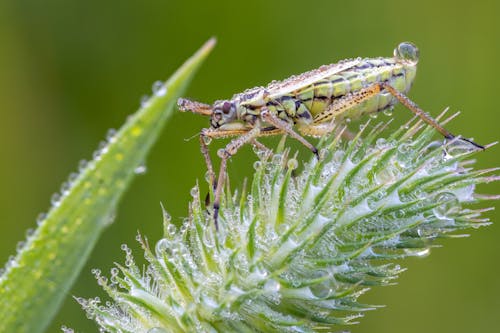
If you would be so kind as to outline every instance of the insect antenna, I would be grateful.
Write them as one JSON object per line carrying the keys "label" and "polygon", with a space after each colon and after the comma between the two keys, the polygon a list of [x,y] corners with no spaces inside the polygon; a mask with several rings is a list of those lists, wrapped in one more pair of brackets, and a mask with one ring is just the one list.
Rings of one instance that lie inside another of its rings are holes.
{"label": "insect antenna", "polygon": [[198,102],[183,98],[179,98],[177,103],[180,111],[184,112],[189,111],[199,114],[210,116],[213,112],[212,106],[210,105]]}

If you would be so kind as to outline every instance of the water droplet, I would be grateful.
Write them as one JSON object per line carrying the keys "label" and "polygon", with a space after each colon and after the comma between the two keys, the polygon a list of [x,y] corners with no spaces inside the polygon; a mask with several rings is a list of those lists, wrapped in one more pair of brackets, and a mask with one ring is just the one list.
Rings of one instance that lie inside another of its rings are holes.
{"label": "water droplet", "polygon": [[25,233],[26,237],[27,238],[28,238],[32,237],[35,232],[35,229],[31,228],[27,229]]}
{"label": "water droplet", "polygon": [[153,83],[152,89],[153,93],[157,96],[163,96],[166,94],[167,90],[167,89],[165,85],[162,81],[157,81]]}
{"label": "water droplet", "polygon": [[173,243],[170,240],[163,238],[156,243],[155,248],[156,255],[160,257],[164,255],[165,253],[168,257],[169,256],[172,254],[172,247]]}
{"label": "water droplet", "polygon": [[288,169],[293,170],[295,170],[298,166],[298,161],[296,159],[292,158],[289,161],[288,159],[287,165]]}
{"label": "water droplet", "polygon": [[402,154],[406,154],[411,151],[411,146],[407,143],[402,143],[402,144],[398,146],[398,151]]}
{"label": "water droplet", "polygon": [[213,233],[209,231],[207,231],[203,234],[202,238],[203,244],[208,248],[213,248],[215,245],[215,239]]}
{"label": "water droplet", "polygon": [[387,145],[387,140],[384,138],[378,138],[376,141],[376,146],[381,149],[386,147]]}
{"label": "water droplet", "polygon": [[144,108],[144,107],[148,106],[150,99],[150,97],[146,95],[145,95],[141,97],[140,102],[140,106]]}
{"label": "water droplet", "polygon": [[78,170],[81,172],[87,167],[88,163],[88,161],[84,159],[83,159],[79,161],[78,166]]}
{"label": "water droplet", "polygon": [[332,292],[333,291],[331,282],[331,278],[328,272],[320,271],[318,272],[317,272],[313,275],[314,277],[322,280],[310,286],[310,290],[313,295],[319,298],[325,298],[329,296]]}
{"label": "water droplet", "polygon": [[256,161],[253,163],[253,167],[255,170],[259,170],[261,167],[262,163],[260,161]]}
{"label": "water droplet", "polygon": [[411,162],[413,155],[413,150],[411,145],[407,143],[403,143],[398,146],[398,150],[397,159],[399,165],[403,168],[407,168],[411,163]]}
{"label": "water droplet", "polygon": [[474,151],[478,150],[478,148],[474,146],[470,143],[464,140],[460,139],[454,139],[454,141],[450,142],[446,145],[444,149],[445,153],[444,159],[446,160],[449,159],[463,155],[465,155]]}
{"label": "water droplet", "polygon": [[22,251],[22,250],[26,244],[26,242],[24,241],[19,241],[16,246],[16,251],[18,252]]}
{"label": "water droplet", "polygon": [[105,226],[111,225],[116,219],[117,214],[116,211],[112,211],[112,212],[108,214],[108,215],[103,221]]}
{"label": "water droplet", "polygon": [[383,111],[384,115],[388,116],[392,116],[393,114],[393,108],[391,107],[389,108],[388,108]]}
{"label": "water droplet", "polygon": [[207,136],[203,136],[202,138],[205,144],[208,145],[212,142],[212,138],[211,138]]}
{"label": "water droplet", "polygon": [[134,173],[138,175],[143,174],[145,174],[147,172],[147,168],[145,164],[142,164],[138,166],[134,169]]}
{"label": "water droplet", "polygon": [[459,201],[455,194],[448,192],[443,192],[436,195],[435,202],[440,204],[433,209],[434,214],[438,219],[445,220],[450,220],[460,212],[461,206]]}
{"label": "water droplet", "polygon": [[369,114],[370,118],[375,119],[379,118],[378,117],[378,112],[373,112]]}
{"label": "water droplet", "polygon": [[162,207],[163,221],[164,225],[169,225],[171,223],[171,219],[172,219],[170,214],[163,208],[163,205]]}
{"label": "water droplet", "polygon": [[191,187],[190,193],[193,198],[197,198],[199,195],[199,190],[197,186],[196,186],[192,188]]}
{"label": "water droplet", "polygon": [[56,207],[59,206],[61,198],[61,195],[58,193],[54,193],[51,197],[51,202],[52,206]]}
{"label": "water droplet", "polygon": [[278,292],[281,288],[281,287],[280,283],[273,279],[268,279],[264,285],[263,289],[265,292],[274,293]]}
{"label": "water droplet", "polygon": [[176,226],[173,224],[169,224],[166,229],[168,235],[170,236],[174,236],[176,234],[177,230]]}
{"label": "water droplet", "polygon": [[64,182],[61,184],[60,191],[61,195],[63,196],[67,195],[72,185],[70,182]]}
{"label": "water droplet", "polygon": [[47,214],[44,212],[43,212],[39,214],[36,219],[37,225],[39,225],[47,218]]}
{"label": "water droplet", "polygon": [[146,332],[149,333],[169,333],[166,330],[160,327],[154,327],[150,329]]}
{"label": "water droplet", "polygon": [[107,131],[106,138],[106,140],[110,143],[115,141],[117,131],[115,129],[111,128]]}
{"label": "water droplet", "polygon": [[282,155],[280,154],[276,154],[272,156],[272,163],[276,165],[282,164],[281,163],[282,159]]}

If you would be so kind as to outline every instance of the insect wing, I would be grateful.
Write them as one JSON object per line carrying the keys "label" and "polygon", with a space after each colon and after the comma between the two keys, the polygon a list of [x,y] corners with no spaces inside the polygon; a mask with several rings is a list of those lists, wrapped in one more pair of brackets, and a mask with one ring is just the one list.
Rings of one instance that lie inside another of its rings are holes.
{"label": "insect wing", "polygon": [[316,82],[323,80],[333,75],[349,69],[355,66],[361,62],[361,59],[355,59],[329,65],[323,66],[317,69],[309,71],[299,75],[290,77],[282,81],[274,82],[269,85],[266,89],[269,94],[269,98],[272,99],[291,93],[295,91],[299,91],[311,85]]}

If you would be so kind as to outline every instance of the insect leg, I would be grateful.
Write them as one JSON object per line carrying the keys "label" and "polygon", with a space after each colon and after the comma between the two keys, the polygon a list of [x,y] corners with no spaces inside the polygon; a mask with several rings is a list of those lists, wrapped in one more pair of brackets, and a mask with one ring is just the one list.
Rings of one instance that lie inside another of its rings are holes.
{"label": "insect leg", "polygon": [[216,176],[214,171],[213,164],[210,157],[208,146],[206,140],[209,137],[204,133],[208,130],[204,129],[203,129],[200,134],[199,139],[200,137],[200,148],[206,164],[207,166],[207,171],[209,175],[210,179],[210,183],[215,190],[216,184]]}
{"label": "insect leg", "polygon": [[287,134],[291,137],[297,140],[312,151],[316,156],[319,159],[318,149],[313,145],[296,132],[295,132],[290,124],[280,119],[274,115],[269,111],[269,110],[265,109],[261,111],[261,116],[264,121],[272,125],[281,130]]}
{"label": "insect leg", "polygon": [[[244,134],[248,133],[249,130],[225,130],[209,128],[204,128],[200,133],[200,149],[205,160],[206,165],[210,183],[210,184],[215,192],[217,185],[217,179],[209,152],[207,139],[218,138],[223,138],[235,136],[240,136]],[[205,201],[207,207],[210,203],[210,194],[207,194]]]}
{"label": "insect leg", "polygon": [[238,150],[246,143],[250,142],[259,136],[260,130],[258,122],[255,127],[241,136],[232,140],[225,148],[218,151],[218,155],[221,159],[219,174],[217,181],[217,185],[215,191],[215,195],[213,207],[214,209],[214,222],[217,230],[218,226],[218,215],[220,204],[221,194],[225,179],[226,175],[227,161],[231,156],[235,155]]}
{"label": "insect leg", "polygon": [[[391,94],[402,104],[425,122],[434,128],[447,139],[452,139],[456,137],[443,127],[427,113],[420,108],[417,104],[412,101],[405,95],[397,90],[393,87],[387,83],[383,82],[384,83],[378,83],[379,86],[384,89]],[[470,140],[465,138],[460,139],[472,144],[476,147],[484,150],[484,147]]]}
{"label": "insect leg", "polygon": [[263,152],[266,154],[272,154],[272,150],[267,147],[263,144],[255,139],[252,139],[250,142],[254,147]]}

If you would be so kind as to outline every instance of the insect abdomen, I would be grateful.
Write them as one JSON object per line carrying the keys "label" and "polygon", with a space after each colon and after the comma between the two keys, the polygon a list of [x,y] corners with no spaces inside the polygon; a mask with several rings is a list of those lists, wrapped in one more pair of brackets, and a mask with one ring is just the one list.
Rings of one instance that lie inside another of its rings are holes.
{"label": "insect abdomen", "polygon": [[[329,105],[337,99],[350,93],[356,92],[373,84],[381,82],[386,82],[401,92],[406,93],[410,88],[416,73],[416,66],[405,66],[396,62],[392,59],[367,59],[351,69],[337,73],[320,81],[316,82],[305,88],[291,94],[296,101],[295,105],[303,105],[310,113],[313,117],[327,109]],[[336,117],[342,119],[347,117],[358,118],[365,114],[381,111],[391,106],[395,103],[393,96],[387,93],[383,92],[364,102],[342,114]],[[291,103],[289,103],[292,109],[285,108],[289,116],[299,116]]]}

